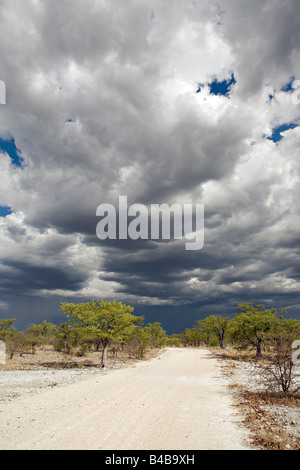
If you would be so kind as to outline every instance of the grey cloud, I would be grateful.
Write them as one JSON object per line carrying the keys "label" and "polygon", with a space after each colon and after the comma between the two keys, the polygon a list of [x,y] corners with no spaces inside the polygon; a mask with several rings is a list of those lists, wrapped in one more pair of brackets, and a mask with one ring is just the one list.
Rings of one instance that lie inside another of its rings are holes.
{"label": "grey cloud", "polygon": [[298,48],[300,36],[299,30],[300,22],[298,4],[297,0],[290,0],[286,2],[266,0],[262,1],[256,0],[251,2],[234,0],[230,2],[221,1],[220,5],[224,8],[224,33],[237,58],[237,75],[241,92],[247,97],[254,95],[267,83],[272,83],[276,88],[280,88],[289,78],[289,73],[292,71],[299,75],[299,66],[295,54],[300,53]]}
{"label": "grey cloud", "polygon": [[[10,133],[25,160],[25,169],[12,170],[2,155],[0,162],[3,178],[0,195],[4,202],[16,211],[18,223],[8,216],[7,231],[1,232],[2,253],[0,262],[3,298],[14,290],[22,293],[48,291],[46,304],[55,304],[49,292],[60,291],[78,298],[102,281],[113,287],[109,294],[129,296],[141,307],[146,297],[152,310],[151,301],[173,303],[174,316],[180,315],[177,305],[190,306],[190,318],[214,309],[233,310],[235,302],[242,300],[266,300],[298,305],[297,233],[298,223],[299,129],[288,135],[276,147],[261,137],[282,122],[291,122],[299,117],[298,107],[288,103],[288,95],[278,91],[290,78],[299,74],[299,16],[297,2],[221,0],[217,5],[207,1],[125,2],[70,1],[12,2],[2,1],[0,44],[0,78],[7,82],[8,102],[0,115],[0,136]],[[111,241],[101,244],[96,237],[96,207],[103,202],[117,204],[119,195],[128,195],[130,203],[197,202],[206,205],[205,247],[200,252],[186,253],[184,246],[148,241]],[[205,87],[197,94],[197,83],[209,83],[213,76],[223,81],[233,72],[237,81],[229,98],[205,96]],[[172,314],[169,306],[164,313],[170,324]],[[269,87],[275,99],[268,102]],[[99,287],[99,297],[107,293]]]}
{"label": "grey cloud", "polygon": [[84,280],[80,275],[69,270],[67,272],[60,267],[42,266],[34,266],[21,261],[2,261],[2,265],[11,269],[10,274],[6,271],[2,274],[3,278],[1,282],[1,291],[13,293],[15,295],[22,293],[32,293],[36,290],[45,289],[49,290],[60,289],[63,284],[65,290],[66,289],[75,290],[80,288]]}

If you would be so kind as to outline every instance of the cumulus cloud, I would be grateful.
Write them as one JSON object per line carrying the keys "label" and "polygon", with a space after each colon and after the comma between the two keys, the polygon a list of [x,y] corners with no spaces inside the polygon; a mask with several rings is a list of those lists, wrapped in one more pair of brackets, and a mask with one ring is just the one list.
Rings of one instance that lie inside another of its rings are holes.
{"label": "cumulus cloud", "polygon": [[[22,165],[14,164],[7,146],[0,147],[0,205],[11,208],[12,214],[1,218],[0,237],[1,306],[4,314],[18,315],[22,324],[30,322],[34,302],[39,306],[41,322],[44,314],[53,315],[62,299],[115,298],[129,302],[146,313],[156,306],[160,309],[161,321],[183,327],[187,317],[181,318],[180,306],[190,307],[189,319],[222,309],[231,311],[239,300],[264,302],[297,309],[299,304],[299,271],[297,264],[299,213],[299,130],[300,108],[292,102],[291,81],[299,77],[299,14],[296,0],[278,1],[187,1],[113,2],[102,0],[73,1],[31,0],[3,0],[1,10],[0,77],[7,85],[7,104],[0,109],[0,139],[14,141],[22,156]],[[205,203],[205,247],[199,252],[185,252],[183,242],[124,241],[100,242],[96,236],[96,207],[103,203],[117,204],[120,195],[127,195],[129,204],[180,203]],[[212,94],[210,84],[235,78],[227,96]],[[275,128],[292,123],[292,127],[282,132],[280,142],[272,138]],[[24,301],[20,312],[18,298]]]}

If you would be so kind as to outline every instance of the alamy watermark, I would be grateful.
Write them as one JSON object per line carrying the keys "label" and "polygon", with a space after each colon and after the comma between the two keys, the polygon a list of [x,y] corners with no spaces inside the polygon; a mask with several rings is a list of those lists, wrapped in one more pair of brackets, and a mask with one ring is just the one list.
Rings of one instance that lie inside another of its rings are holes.
{"label": "alamy watermark", "polygon": [[294,341],[291,348],[297,350],[293,353],[292,357],[292,361],[294,365],[299,364],[300,364],[300,341],[299,340],[295,341]]}
{"label": "alamy watermark", "polygon": [[0,80],[0,104],[5,105],[6,103],[6,85],[4,81]]}
{"label": "alamy watermark", "polygon": [[294,80],[292,84],[292,88],[295,90],[292,94],[292,100],[293,104],[297,104],[296,105],[300,104],[300,80]]}
{"label": "alamy watermark", "polygon": [[97,225],[96,231],[97,237],[101,240],[125,240],[129,239],[134,240],[179,240],[186,238],[185,249],[190,251],[201,250],[204,245],[204,204],[174,204],[170,206],[167,204],[152,204],[149,208],[142,204],[134,204],[128,207],[128,203],[127,196],[120,196],[118,208],[111,204],[102,204],[97,208],[96,215],[102,218]]}
{"label": "alamy watermark", "polygon": [[6,362],[6,350],[5,343],[2,341],[0,341],[0,364],[5,364]]}

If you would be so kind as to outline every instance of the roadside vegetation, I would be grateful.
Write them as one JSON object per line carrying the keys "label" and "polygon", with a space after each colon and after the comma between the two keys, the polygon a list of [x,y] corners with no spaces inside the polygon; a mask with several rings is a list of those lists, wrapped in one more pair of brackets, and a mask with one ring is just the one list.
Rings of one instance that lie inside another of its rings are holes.
{"label": "roadside vegetation", "polygon": [[126,356],[137,359],[143,359],[148,350],[158,349],[168,345],[172,345],[173,341],[167,335],[160,323],[149,323],[144,326],[144,317],[133,315],[133,307],[114,301],[93,300],[86,303],[62,303],[60,309],[65,320],[60,324],[56,325],[45,320],[40,324],[32,324],[24,331],[19,331],[14,327],[15,319],[0,319],[0,340],[6,344],[6,353],[8,362],[17,356],[29,355],[35,355],[38,350],[47,348],[57,352],[63,357],[81,358],[94,353],[95,359],[93,363],[104,369],[107,365],[109,352],[111,357],[115,357],[122,352],[122,357]]}
{"label": "roadside vegetation", "polygon": [[47,345],[64,355],[83,356],[89,352],[100,353],[99,365],[105,368],[109,351],[116,355],[119,350],[126,351],[137,358],[143,358],[147,350],[171,346],[184,347],[203,347],[218,348],[225,354],[228,349],[237,351],[241,359],[250,358],[258,361],[262,359],[261,376],[269,390],[276,390],[286,396],[298,393],[300,388],[295,366],[300,360],[300,349],[298,354],[297,349],[300,345],[300,321],[289,317],[284,310],[278,311],[274,308],[266,309],[263,304],[255,306],[250,303],[242,303],[238,305],[239,311],[231,318],[218,315],[212,315],[200,320],[192,327],[179,334],[167,335],[160,323],[144,324],[144,316],[135,316],[133,307],[114,301],[105,301],[100,299],[84,303],[62,303],[60,309],[63,321],[58,326],[45,320],[40,324],[32,324],[24,331],[19,331],[14,327],[15,319],[0,319],[0,340],[6,343],[7,359],[11,359],[17,354],[35,354],[37,348]]}
{"label": "roadside vegetation", "polygon": [[[274,406],[290,407],[299,417],[300,396],[300,321],[289,317],[284,310],[268,309],[261,305],[254,306],[250,303],[241,303],[232,318],[219,315],[211,315],[198,321],[195,325],[179,334],[168,335],[160,323],[152,323],[144,324],[144,316],[135,316],[133,307],[114,301],[104,301],[100,299],[84,303],[61,303],[62,322],[58,326],[45,320],[40,324],[32,324],[24,331],[19,331],[14,327],[15,319],[0,319],[0,341],[5,342],[8,369],[13,359],[31,356],[46,350],[56,354],[55,359],[41,365],[52,367],[76,367],[80,366],[105,368],[115,360],[138,360],[152,357],[159,351],[166,347],[205,347],[210,349],[220,360],[226,372],[232,373],[240,367],[247,379],[246,383],[236,383],[231,386],[235,389],[238,404],[244,409],[245,423],[253,432],[253,442],[261,448],[274,450],[289,449],[300,449],[300,434],[291,437],[269,410]],[[300,427],[300,421],[294,425]]]}

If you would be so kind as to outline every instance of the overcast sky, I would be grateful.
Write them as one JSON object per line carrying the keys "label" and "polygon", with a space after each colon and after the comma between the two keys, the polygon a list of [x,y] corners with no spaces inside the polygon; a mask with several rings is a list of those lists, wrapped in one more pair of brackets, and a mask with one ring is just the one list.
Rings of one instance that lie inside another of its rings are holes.
{"label": "overcast sky", "polygon": [[[64,319],[58,308],[62,301],[81,302],[95,298],[115,299],[134,306],[136,315],[145,315],[147,322],[160,321],[168,332],[177,332],[194,325],[195,321],[210,314],[233,314],[241,301],[287,309],[290,316],[300,318],[299,216],[300,174],[300,93],[295,97],[294,80],[300,80],[300,13],[298,0],[128,0],[0,0],[0,79],[6,83],[6,104],[0,106],[0,318],[18,318],[17,326],[22,327],[45,320],[60,322]],[[101,242],[96,235],[96,208],[104,203],[118,204],[119,196],[128,196],[129,204],[205,204],[205,244],[201,251],[186,251],[184,241],[121,241]]]}

